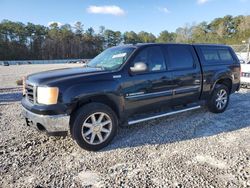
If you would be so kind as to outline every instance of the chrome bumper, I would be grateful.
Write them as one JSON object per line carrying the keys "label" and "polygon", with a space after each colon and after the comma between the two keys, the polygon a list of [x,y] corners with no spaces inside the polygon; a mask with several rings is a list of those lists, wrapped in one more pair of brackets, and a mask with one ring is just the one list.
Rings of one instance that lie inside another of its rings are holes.
{"label": "chrome bumper", "polygon": [[250,83],[248,82],[241,82],[241,87],[248,86],[250,86]]}
{"label": "chrome bumper", "polygon": [[31,126],[41,131],[45,130],[48,133],[69,132],[69,126],[70,116],[66,115],[41,115],[33,113],[24,108],[23,109],[23,114],[26,119],[27,125]]}

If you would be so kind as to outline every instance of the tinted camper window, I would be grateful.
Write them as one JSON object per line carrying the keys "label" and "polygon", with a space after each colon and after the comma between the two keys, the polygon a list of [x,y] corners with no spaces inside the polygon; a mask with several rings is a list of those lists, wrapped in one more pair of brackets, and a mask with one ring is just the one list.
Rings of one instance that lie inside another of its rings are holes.
{"label": "tinted camper window", "polygon": [[227,63],[232,63],[234,60],[229,49],[228,48],[218,47],[210,47],[204,46],[206,47],[200,47],[201,49],[202,54],[205,61],[205,63],[210,64]]}

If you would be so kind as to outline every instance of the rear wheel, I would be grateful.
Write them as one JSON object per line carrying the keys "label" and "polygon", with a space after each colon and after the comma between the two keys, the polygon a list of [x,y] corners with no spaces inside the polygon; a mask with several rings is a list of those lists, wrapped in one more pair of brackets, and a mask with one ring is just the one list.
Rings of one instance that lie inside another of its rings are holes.
{"label": "rear wheel", "polygon": [[221,113],[225,111],[228,105],[229,101],[229,92],[228,87],[222,84],[217,84],[209,100],[208,101],[207,105],[209,110],[214,113]]}
{"label": "rear wheel", "polygon": [[79,146],[84,149],[94,151],[101,149],[107,145],[114,137],[116,133],[118,124],[117,116],[116,115],[111,108],[103,104],[99,103],[91,103],[84,106],[77,111],[73,124],[72,133],[73,138],[74,138]]}

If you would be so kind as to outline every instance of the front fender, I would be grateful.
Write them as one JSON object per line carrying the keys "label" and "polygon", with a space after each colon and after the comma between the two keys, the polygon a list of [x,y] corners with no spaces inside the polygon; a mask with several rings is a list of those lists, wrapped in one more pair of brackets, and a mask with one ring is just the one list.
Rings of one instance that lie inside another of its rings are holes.
{"label": "front fender", "polygon": [[63,94],[63,102],[69,104],[70,108],[70,114],[73,111],[80,105],[91,102],[101,102],[107,104],[114,110],[115,110],[118,116],[122,116],[121,115],[124,108],[124,101],[120,91],[119,84],[119,83],[113,80],[112,81],[98,82],[86,83],[74,85],[67,89]]}

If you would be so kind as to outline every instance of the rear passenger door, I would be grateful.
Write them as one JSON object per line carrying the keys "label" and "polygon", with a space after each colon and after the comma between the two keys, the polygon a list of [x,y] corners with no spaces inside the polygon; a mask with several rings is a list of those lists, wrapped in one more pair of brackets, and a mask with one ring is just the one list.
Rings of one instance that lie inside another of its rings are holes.
{"label": "rear passenger door", "polygon": [[200,65],[194,49],[191,45],[170,44],[163,47],[166,58],[167,64],[167,69],[172,73],[173,89],[172,106],[178,105],[190,103],[198,101],[200,96],[202,81],[202,77]]}

